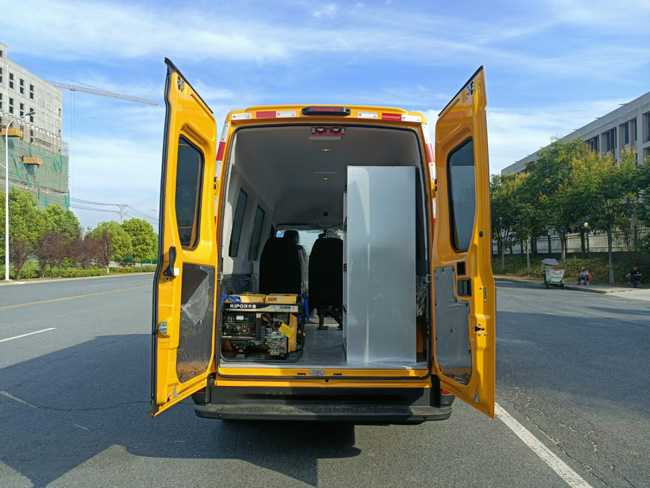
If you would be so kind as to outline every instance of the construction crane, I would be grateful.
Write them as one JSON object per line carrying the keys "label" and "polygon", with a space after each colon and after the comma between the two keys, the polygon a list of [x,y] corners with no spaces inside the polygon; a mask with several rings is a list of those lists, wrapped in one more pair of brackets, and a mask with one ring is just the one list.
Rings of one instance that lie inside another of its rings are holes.
{"label": "construction crane", "polygon": [[60,89],[68,90],[74,92],[81,92],[95,95],[108,97],[138,103],[155,106],[159,106],[157,102],[153,100],[120,94],[109,91],[62,83],[53,81],[48,81],[48,83]]}

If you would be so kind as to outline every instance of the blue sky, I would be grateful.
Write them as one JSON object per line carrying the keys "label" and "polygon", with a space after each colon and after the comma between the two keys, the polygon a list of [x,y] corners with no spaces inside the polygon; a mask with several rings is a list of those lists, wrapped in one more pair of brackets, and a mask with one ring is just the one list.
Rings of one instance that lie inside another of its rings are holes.
{"label": "blue sky", "polygon": [[[120,1],[38,0],[4,3],[0,23],[0,39],[8,45],[9,58],[46,79],[84,83],[107,90],[158,100],[158,108],[89,95],[64,93],[64,135],[71,147],[71,196],[92,201],[125,203],[153,216],[157,211],[164,111],[162,100],[165,72],[163,57],[170,57],[208,102],[220,126],[229,110],[255,105],[283,103],[357,103],[396,106],[425,112],[432,126],[437,114],[478,66],[485,66],[488,92],[488,123],[491,171],[495,173],[535,150],[650,90],[650,2],[646,0],[573,0],[437,2],[431,1],[257,1]],[[103,212],[77,211],[82,223],[89,227],[112,216]]]}

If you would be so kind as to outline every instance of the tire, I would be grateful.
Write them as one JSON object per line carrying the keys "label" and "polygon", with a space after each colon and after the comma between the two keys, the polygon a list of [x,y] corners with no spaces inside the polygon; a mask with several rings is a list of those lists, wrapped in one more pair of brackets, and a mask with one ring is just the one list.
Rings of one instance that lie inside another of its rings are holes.
{"label": "tire", "polygon": [[561,289],[564,289],[565,285],[564,287],[564,283],[562,283],[559,285]]}

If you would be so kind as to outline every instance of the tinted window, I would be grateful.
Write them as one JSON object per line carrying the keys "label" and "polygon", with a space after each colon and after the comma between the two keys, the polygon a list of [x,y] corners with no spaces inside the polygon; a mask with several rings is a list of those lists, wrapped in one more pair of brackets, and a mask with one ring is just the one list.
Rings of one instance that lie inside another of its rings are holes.
{"label": "tinted window", "polygon": [[254,223],[253,230],[249,247],[249,259],[256,260],[257,258],[262,229],[265,213],[262,208],[258,206],[256,212]]}
{"label": "tinted window", "polygon": [[181,136],[179,142],[176,182],[176,196],[175,205],[177,226],[182,247],[187,248],[195,247],[199,237],[199,225],[201,185],[204,162],[203,153],[188,141],[185,137]]}
{"label": "tinted window", "polygon": [[236,257],[238,254],[240,239],[247,198],[247,194],[242,190],[240,190],[233,221],[233,225],[230,242],[229,252],[229,256]]}
{"label": "tinted window", "polygon": [[453,248],[459,252],[464,252],[469,249],[474,223],[476,206],[475,187],[475,171],[472,139],[468,139],[454,150],[448,158],[448,180],[449,188],[451,235]]}

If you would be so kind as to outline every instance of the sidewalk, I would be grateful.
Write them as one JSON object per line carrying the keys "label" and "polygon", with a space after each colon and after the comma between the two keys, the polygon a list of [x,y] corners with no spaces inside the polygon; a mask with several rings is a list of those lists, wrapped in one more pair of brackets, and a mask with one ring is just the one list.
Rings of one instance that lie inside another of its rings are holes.
{"label": "sidewalk", "polygon": [[[613,285],[577,285],[574,280],[565,280],[565,289],[573,290],[596,293],[614,293],[618,294],[629,293],[633,295],[647,295],[650,299],[650,289],[627,287],[629,286]],[[543,280],[540,278],[518,277],[514,276],[494,275],[495,280],[525,283],[543,287]]]}

